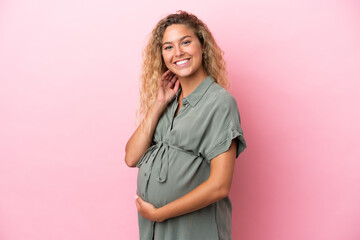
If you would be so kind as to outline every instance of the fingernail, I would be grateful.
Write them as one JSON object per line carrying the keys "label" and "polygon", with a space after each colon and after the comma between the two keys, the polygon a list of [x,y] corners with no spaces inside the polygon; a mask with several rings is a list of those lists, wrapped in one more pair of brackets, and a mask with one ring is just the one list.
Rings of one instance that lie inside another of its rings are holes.
{"label": "fingernail", "polygon": [[140,196],[137,195],[135,195],[135,199],[136,199]]}

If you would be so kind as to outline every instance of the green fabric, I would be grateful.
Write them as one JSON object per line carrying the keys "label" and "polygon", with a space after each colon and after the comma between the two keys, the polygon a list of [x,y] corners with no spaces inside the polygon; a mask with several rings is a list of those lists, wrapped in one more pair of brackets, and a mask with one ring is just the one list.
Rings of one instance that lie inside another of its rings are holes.
{"label": "green fabric", "polygon": [[[183,105],[174,119],[174,117],[178,104],[178,97],[181,91],[181,87],[159,120],[153,138],[153,144],[144,154],[138,163],[137,194],[148,202],[159,208],[177,199],[186,194],[208,179],[210,172],[210,160],[229,149],[232,139],[237,139],[237,151],[236,158],[246,148],[246,144],[240,122],[240,117],[236,101],[226,90],[216,83],[212,77],[208,76],[197,88],[186,97],[182,99]],[[231,240],[231,223],[232,207],[230,199],[226,197],[202,209],[180,216],[168,219],[160,223],[151,221],[144,218],[138,213],[140,240],[206,240]]]}

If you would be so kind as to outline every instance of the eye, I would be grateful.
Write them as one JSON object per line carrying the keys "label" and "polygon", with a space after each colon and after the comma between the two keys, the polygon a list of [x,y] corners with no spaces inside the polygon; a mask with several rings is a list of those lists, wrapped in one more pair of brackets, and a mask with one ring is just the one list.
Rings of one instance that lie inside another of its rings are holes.
{"label": "eye", "polygon": [[172,48],[172,46],[168,46],[164,47],[164,50],[168,50]]}
{"label": "eye", "polygon": [[185,45],[186,45],[190,44],[191,41],[189,40],[187,40],[182,43]]}

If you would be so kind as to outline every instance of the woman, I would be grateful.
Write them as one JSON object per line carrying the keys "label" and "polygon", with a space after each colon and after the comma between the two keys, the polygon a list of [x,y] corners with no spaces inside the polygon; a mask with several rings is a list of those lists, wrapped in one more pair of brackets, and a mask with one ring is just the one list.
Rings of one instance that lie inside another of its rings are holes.
{"label": "woman", "polygon": [[225,63],[222,57],[222,52],[205,24],[195,16],[183,11],[179,11],[175,14],[169,15],[160,21],[153,30],[145,51],[141,80],[141,95],[140,113],[144,116],[139,126],[129,140],[126,146],[125,162],[130,167],[138,167],[136,206],[138,210],[138,220],[141,240],[159,239],[164,240],[196,240],[231,240],[231,220],[232,206],[228,194],[230,190],[235,160],[246,147],[240,123],[240,117],[235,99],[224,89],[228,84]]}

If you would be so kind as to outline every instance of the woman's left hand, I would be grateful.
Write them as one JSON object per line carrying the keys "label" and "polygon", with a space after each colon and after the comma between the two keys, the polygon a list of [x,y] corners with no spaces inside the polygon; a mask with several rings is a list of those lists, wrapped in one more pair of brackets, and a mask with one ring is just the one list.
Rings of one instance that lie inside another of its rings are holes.
{"label": "woman's left hand", "polygon": [[162,222],[159,215],[158,209],[150,203],[143,200],[140,196],[136,195],[136,197],[137,197],[135,202],[137,207],[137,209],[141,216],[149,220],[158,222]]}

